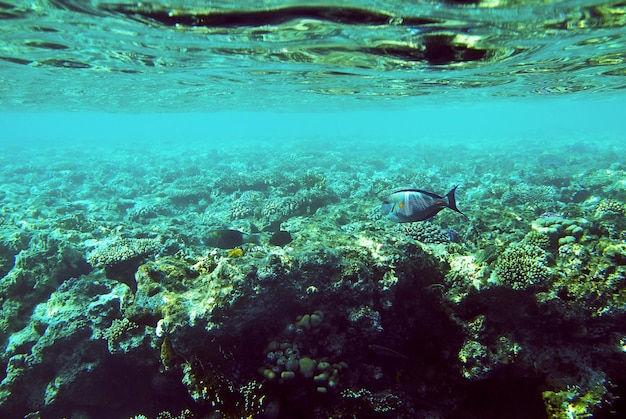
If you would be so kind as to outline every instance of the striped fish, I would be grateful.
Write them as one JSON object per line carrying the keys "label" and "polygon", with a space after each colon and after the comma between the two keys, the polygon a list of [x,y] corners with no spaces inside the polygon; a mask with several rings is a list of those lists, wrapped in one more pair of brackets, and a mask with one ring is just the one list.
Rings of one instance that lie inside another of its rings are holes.
{"label": "striped fish", "polygon": [[444,197],[431,192],[417,189],[408,189],[396,191],[390,195],[382,202],[381,209],[381,215],[395,222],[401,223],[423,221],[431,218],[444,208],[449,208],[459,213],[463,214],[456,206],[455,192],[458,185],[450,190]]}

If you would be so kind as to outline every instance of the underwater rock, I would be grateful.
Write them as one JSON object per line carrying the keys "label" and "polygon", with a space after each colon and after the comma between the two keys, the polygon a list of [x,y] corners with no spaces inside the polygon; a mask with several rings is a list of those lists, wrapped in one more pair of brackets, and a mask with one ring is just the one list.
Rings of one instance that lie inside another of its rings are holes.
{"label": "underwater rock", "polygon": [[232,202],[231,207],[230,214],[233,219],[243,219],[260,215],[260,211],[259,210],[265,197],[263,193],[259,191],[248,190],[245,191],[237,198]]}
{"label": "underwater rock", "polygon": [[[315,393],[332,394],[341,383],[340,376],[347,370],[345,353],[359,350],[358,346],[351,348],[340,325],[352,321],[356,326],[354,338],[367,339],[380,333],[383,315],[370,310],[361,303],[366,299],[380,299],[393,306],[393,289],[409,280],[403,271],[406,267],[414,276],[421,272],[437,272],[437,260],[414,246],[399,257],[394,246],[379,246],[363,241],[365,252],[354,252],[351,246],[335,246],[334,250],[313,241],[298,252],[298,258],[278,247],[264,256],[244,254],[240,259],[213,255],[208,269],[202,268],[207,263],[166,257],[140,265],[136,275],[137,290],[132,297],[125,300],[122,310],[128,321],[158,330],[158,340],[167,339],[168,353],[174,352],[177,357],[166,356],[168,371],[184,370],[184,382],[193,398],[199,402],[218,401],[200,388],[206,373],[220,382],[215,389],[233,387],[239,395],[256,380],[267,379],[278,384],[301,380]],[[371,279],[390,269],[384,267],[392,260],[398,266],[399,278],[385,285],[379,292]],[[300,305],[313,305],[312,309],[285,322],[287,327],[276,329],[277,320],[294,311],[302,313]],[[229,411],[231,407],[224,402],[218,403],[220,411]],[[258,345],[268,347],[262,354],[254,351]],[[186,368],[185,360],[197,360],[196,364]],[[252,376],[240,374],[242,370],[256,371]],[[132,337],[133,329],[122,332],[122,336]],[[262,365],[254,362],[260,355],[265,359]],[[343,308],[337,311],[337,299],[341,299]],[[267,336],[275,336],[274,341],[264,341]],[[127,350],[135,351],[132,344]],[[308,292],[313,287],[317,292]],[[334,240],[345,240],[337,236]]]}
{"label": "underwater rock", "polygon": [[104,241],[98,244],[98,246],[87,254],[87,260],[92,266],[102,268],[115,266],[125,262],[143,257],[155,252],[160,248],[160,244],[157,240],[149,239],[121,239],[116,238]]}
{"label": "underwater rock", "polygon": [[609,259],[613,262],[619,265],[626,265],[626,244],[622,243],[610,245],[605,248],[603,252],[603,256]]}
{"label": "underwater rock", "polygon": [[161,216],[171,216],[172,212],[169,208],[162,203],[143,203],[137,204],[127,210],[127,217],[131,222],[146,223]]}
{"label": "underwater rock", "polygon": [[91,268],[84,259],[81,252],[72,245],[50,235],[36,233],[28,242],[27,247],[16,253],[13,265],[0,282],[1,307],[0,312],[0,343],[5,344],[8,336],[26,326],[28,319],[28,314],[40,303],[44,302],[52,291],[63,284],[69,278],[91,272]]}
{"label": "underwater rock", "polygon": [[593,417],[595,412],[597,412],[604,401],[613,397],[607,387],[604,377],[598,375],[590,385],[587,392],[579,387],[571,387],[558,391],[543,391],[542,397],[546,406],[547,414],[552,418],[578,418]]}
{"label": "underwater rock", "polygon": [[462,364],[462,373],[465,378],[470,379],[478,379],[485,378],[491,370],[497,363],[494,356],[490,351],[489,348],[476,341],[466,341],[458,354],[458,358]]}
{"label": "underwater rock", "polygon": [[122,353],[128,353],[141,346],[145,343],[145,337],[144,330],[137,324],[131,321],[127,318],[115,318],[110,326],[101,333],[102,338],[107,341],[108,350],[111,354]]}
{"label": "underwater rock", "polygon": [[458,353],[458,357],[462,364],[461,373],[465,379],[476,380],[484,379],[499,364],[508,364],[514,361],[521,349],[519,345],[505,336],[501,336],[493,347],[489,347],[473,340],[466,340],[463,346]]}
{"label": "underwater rock", "polygon": [[87,260],[94,268],[104,268],[108,278],[117,280],[128,285],[134,289],[135,287],[133,276],[139,266],[146,258],[157,253],[162,247],[160,240],[156,239],[135,239],[129,238],[125,239],[113,238],[104,241],[100,243],[91,251],[87,255]]}
{"label": "underwater rock", "polygon": [[374,340],[383,330],[380,320],[380,313],[372,309],[368,306],[361,306],[359,307],[351,308],[348,313],[348,319],[351,324],[358,329],[361,334],[369,340]]}
{"label": "underwater rock", "polygon": [[[146,365],[156,364],[144,351],[146,347],[135,358],[131,356],[122,360],[115,361],[107,356],[107,343],[98,338],[114,318],[120,314],[120,301],[128,290],[125,286],[94,277],[85,276],[81,279],[72,279],[67,281],[53,293],[47,301],[37,306],[31,318],[31,325],[24,329],[30,331],[19,341],[14,339],[5,355],[9,357],[7,367],[7,376],[0,384],[0,413],[12,412],[11,417],[20,412],[20,416],[54,405],[61,416],[73,411],[107,405],[111,412],[124,405],[132,398],[143,397],[127,390],[140,375],[133,377],[132,372]],[[118,383],[103,391],[91,391],[94,381],[104,383]],[[118,380],[124,370],[125,383]]]}
{"label": "underwater rock", "polygon": [[480,262],[472,255],[465,255],[451,254],[446,258],[450,266],[450,270],[446,275],[446,284],[451,287],[446,293],[447,298],[453,301],[459,302],[474,290],[480,291],[494,285],[494,282],[490,280],[490,272],[489,268],[485,262]]}
{"label": "underwater rock", "polygon": [[373,392],[365,388],[354,389],[350,388],[342,391],[341,396],[341,406],[346,406],[348,409],[356,411],[364,410],[377,415],[384,414],[392,415],[400,410],[402,406],[402,399],[396,395],[385,391]]}
{"label": "underwater rock", "polygon": [[[623,370],[626,267],[623,263],[624,218],[618,201],[599,204],[596,215],[592,198],[578,204],[569,202],[572,189],[543,188],[536,184],[514,188],[483,167],[453,163],[412,168],[373,157],[367,173],[342,155],[335,158],[337,173],[317,170],[297,158],[284,173],[262,167],[278,160],[244,165],[221,156],[217,174],[208,170],[202,153],[192,156],[193,168],[153,167],[160,177],[137,177],[135,185],[122,173],[113,182],[125,184],[118,200],[94,188],[83,192],[83,201],[103,202],[110,210],[91,214],[81,202],[57,208],[60,217],[50,216],[45,205],[34,205],[32,212],[11,216],[10,201],[0,220],[8,230],[19,224],[21,233],[6,233],[0,241],[1,290],[0,333],[5,348],[0,360],[4,373],[0,385],[0,416],[5,417],[233,417],[481,417],[487,405],[494,417],[508,417],[512,405],[522,418],[578,412],[583,416],[616,406]],[[446,171],[467,174],[467,214],[481,214],[468,224],[443,211],[435,221],[397,228],[379,220],[376,195],[392,185],[415,180],[440,187]],[[225,225],[251,232],[250,224],[298,232],[298,238],[286,246],[257,245],[245,252],[208,249],[201,243],[202,233],[212,225]],[[540,175],[553,186],[571,182],[560,174]],[[164,202],[168,209],[138,205],[132,197],[146,195],[145,202]],[[454,243],[450,229],[460,232],[461,242]],[[144,239],[158,235],[172,239]]]}
{"label": "underwater rock", "polygon": [[19,250],[7,245],[0,243],[0,278],[4,277],[12,269],[15,264],[15,258],[19,252]]}
{"label": "underwater rock", "polygon": [[584,270],[591,258],[589,250],[584,245],[577,243],[571,242],[560,245],[558,253],[557,264],[560,265],[565,272],[569,273],[578,272],[576,273],[584,272]]}
{"label": "underwater rock", "polygon": [[262,220],[264,224],[270,224],[279,221],[283,221],[296,216],[304,216],[314,214],[318,209],[334,202],[337,200],[337,195],[331,189],[325,188],[312,188],[310,189],[300,189],[293,195],[282,197],[277,197],[266,200],[261,210]]}
{"label": "underwater rock", "polygon": [[620,202],[610,199],[605,200],[601,200],[596,207],[594,215],[595,219],[595,227],[597,234],[621,241],[626,240],[626,206]]}

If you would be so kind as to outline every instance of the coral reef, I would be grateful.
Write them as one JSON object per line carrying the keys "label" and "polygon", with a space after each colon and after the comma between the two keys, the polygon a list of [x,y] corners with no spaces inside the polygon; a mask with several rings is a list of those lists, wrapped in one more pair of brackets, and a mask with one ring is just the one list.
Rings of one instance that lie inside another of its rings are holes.
{"label": "coral reef", "polygon": [[548,209],[553,207],[556,201],[557,195],[555,187],[547,185],[531,185],[524,183],[517,183],[502,195],[502,201],[506,204],[520,205],[519,204],[529,205],[545,209]]}
{"label": "coral reef", "polygon": [[86,259],[94,267],[104,269],[108,278],[115,279],[134,287],[132,278],[139,265],[149,256],[155,254],[162,246],[159,240],[142,238],[134,239],[130,238],[126,239],[116,237],[111,240],[107,240],[100,243],[92,250],[88,253]]}
{"label": "coral reef", "polygon": [[[249,161],[236,151],[221,151],[217,163],[212,154],[195,149],[179,159],[165,153],[171,164],[160,166],[150,152],[138,156],[135,166],[115,160],[88,165],[14,166],[0,157],[13,172],[2,172],[5,187],[0,194],[0,338],[1,344],[0,417],[171,418],[214,417],[316,418],[329,417],[412,418],[421,417],[585,417],[624,413],[626,350],[626,225],[621,182],[594,158],[575,181],[555,167],[545,174],[513,168],[525,155],[506,155],[490,169],[455,160],[432,164],[440,155],[424,149],[419,169],[404,153],[356,156],[349,148],[337,152],[315,151],[315,159],[293,150],[262,154]],[[467,219],[445,211],[432,221],[395,226],[379,216],[379,195],[407,184],[440,191],[450,187],[447,173],[465,173],[458,199]],[[261,243],[230,249],[211,248],[202,241],[205,231],[227,228],[260,233]],[[278,229],[289,232],[291,239],[285,246],[272,245],[271,236]],[[503,172],[518,184],[497,181]],[[76,186],[86,179],[95,179],[91,186]]]}
{"label": "coral reef", "polygon": [[127,239],[115,238],[115,239],[98,244],[96,248],[87,254],[87,260],[92,266],[105,268],[112,267],[131,261],[139,260],[143,259],[149,255],[154,253],[162,246],[158,241],[150,239]]}
{"label": "coral reef", "polygon": [[537,246],[526,244],[519,244],[513,243],[499,256],[495,265],[495,272],[499,280],[503,283],[515,289],[525,289],[532,286],[543,286],[550,276],[550,269],[547,265],[547,257],[546,252]]}
{"label": "coral reef", "polygon": [[447,243],[451,241],[450,236],[440,227],[436,224],[431,222],[424,222],[420,223],[408,223],[399,225],[398,229],[402,232],[424,243]]}
{"label": "coral reef", "polygon": [[600,201],[597,205],[595,209],[595,217],[601,217],[606,214],[610,213],[622,215],[626,215],[626,206],[622,203],[612,199],[605,199]]}

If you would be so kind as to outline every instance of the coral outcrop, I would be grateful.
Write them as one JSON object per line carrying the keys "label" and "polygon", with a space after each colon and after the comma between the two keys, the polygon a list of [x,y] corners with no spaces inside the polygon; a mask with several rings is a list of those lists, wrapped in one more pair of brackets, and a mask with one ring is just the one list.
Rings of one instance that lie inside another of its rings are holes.
{"label": "coral outcrop", "polygon": [[532,286],[543,286],[550,276],[550,269],[547,265],[547,255],[545,251],[537,246],[526,244],[516,244],[512,244],[499,256],[495,265],[495,272],[499,280],[504,284],[514,289],[525,289]]}
{"label": "coral outcrop", "polygon": [[[425,155],[419,168],[403,154],[383,160],[370,154],[355,163],[353,149],[335,153],[317,152],[315,160],[287,151],[244,163],[236,152],[213,155],[195,150],[165,166],[139,155],[140,165],[67,163],[61,168],[14,170],[0,196],[0,339],[3,349],[0,359],[0,417],[170,418],[215,417],[308,418],[333,417],[403,418],[436,417],[528,417],[579,418],[625,411],[620,401],[626,394],[623,373],[626,363],[626,260],[623,180],[599,167],[574,180],[555,168],[545,175],[498,165],[491,170],[459,161],[441,161],[439,154]],[[378,194],[419,181],[434,191],[449,188],[449,173],[464,173],[466,186],[459,187],[459,206],[468,217],[448,211],[427,222],[399,226],[380,218]],[[261,235],[261,241],[226,250],[210,247],[202,237],[208,230],[232,228]],[[270,239],[277,230],[289,232],[290,241],[278,244]],[[518,185],[498,181],[497,170],[516,180]],[[75,185],[91,177],[99,181],[83,189]],[[36,193],[38,184],[48,184],[47,193]]]}

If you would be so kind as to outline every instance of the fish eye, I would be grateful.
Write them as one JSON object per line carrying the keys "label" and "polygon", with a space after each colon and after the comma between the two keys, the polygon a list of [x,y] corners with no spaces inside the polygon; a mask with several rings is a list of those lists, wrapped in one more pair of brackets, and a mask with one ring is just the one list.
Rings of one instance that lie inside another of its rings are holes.
{"label": "fish eye", "polygon": [[385,200],[384,199],[383,204],[387,205],[391,203],[389,200]]}

